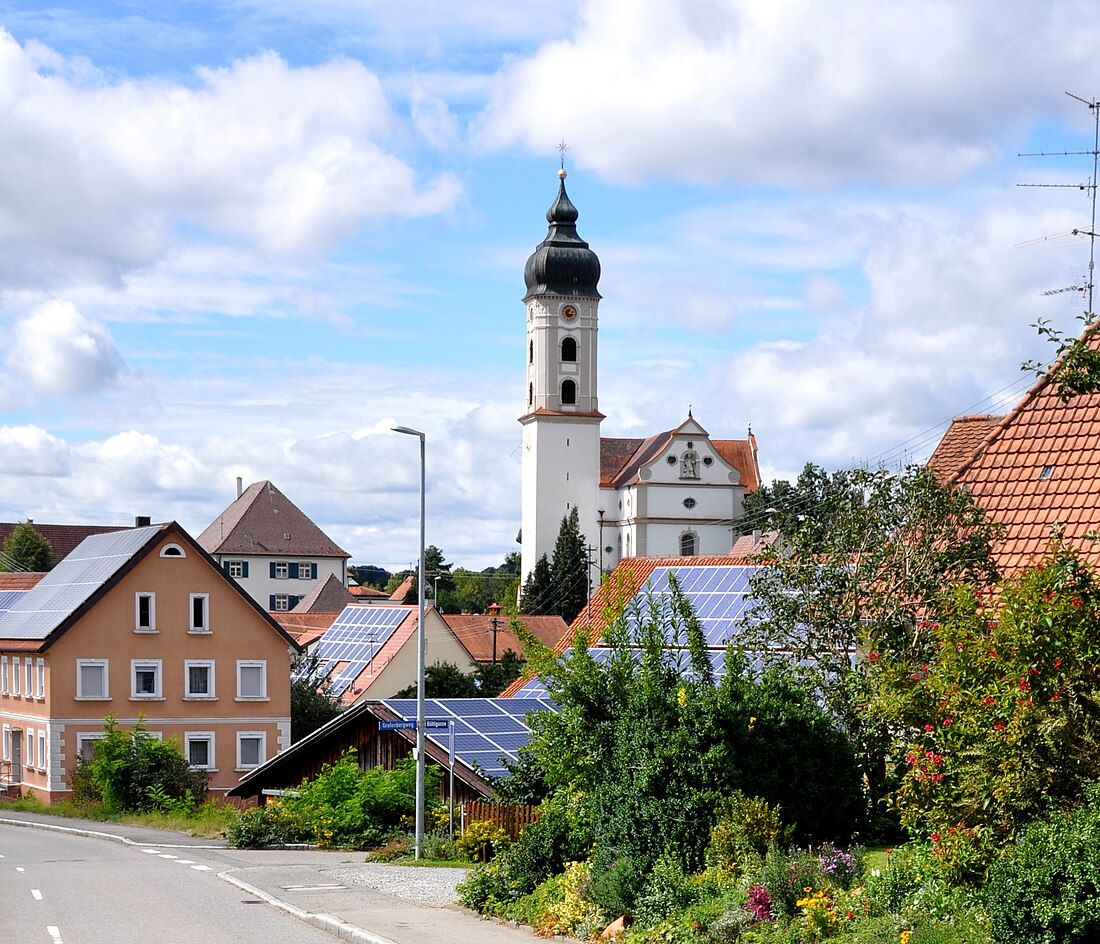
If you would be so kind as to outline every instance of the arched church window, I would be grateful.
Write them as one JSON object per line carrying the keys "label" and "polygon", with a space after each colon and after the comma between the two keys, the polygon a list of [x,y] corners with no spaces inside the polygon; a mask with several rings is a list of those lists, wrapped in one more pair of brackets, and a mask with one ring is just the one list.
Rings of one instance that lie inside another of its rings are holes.
{"label": "arched church window", "polygon": [[529,406],[533,405],[533,384],[529,383],[529,387],[528,404]]}
{"label": "arched church window", "polygon": [[568,379],[562,382],[561,389],[561,403],[565,405],[575,405],[577,401],[576,383],[572,380]]}
{"label": "arched church window", "polygon": [[686,532],[680,536],[680,556],[695,556],[697,552],[696,536],[690,532]]}
{"label": "arched church window", "polygon": [[576,362],[578,351],[576,338],[567,336],[561,341],[561,360],[564,362]]}
{"label": "arched church window", "polygon": [[533,340],[529,342],[529,364],[533,364],[534,358],[534,351]]}

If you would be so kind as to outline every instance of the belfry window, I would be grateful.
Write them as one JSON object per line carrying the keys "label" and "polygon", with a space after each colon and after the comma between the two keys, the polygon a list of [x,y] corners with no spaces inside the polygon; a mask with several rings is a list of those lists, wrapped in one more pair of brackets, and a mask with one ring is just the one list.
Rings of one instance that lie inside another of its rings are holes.
{"label": "belfry window", "polygon": [[528,406],[533,405],[533,384],[529,384]]}
{"label": "belfry window", "polygon": [[576,383],[572,380],[568,379],[562,382],[561,389],[561,403],[564,405],[575,405],[577,401]]}
{"label": "belfry window", "polygon": [[564,362],[577,362],[577,342],[575,338],[566,336],[561,343],[561,360]]}
{"label": "belfry window", "polygon": [[529,341],[529,364],[533,364],[534,360],[534,348],[533,341]]}

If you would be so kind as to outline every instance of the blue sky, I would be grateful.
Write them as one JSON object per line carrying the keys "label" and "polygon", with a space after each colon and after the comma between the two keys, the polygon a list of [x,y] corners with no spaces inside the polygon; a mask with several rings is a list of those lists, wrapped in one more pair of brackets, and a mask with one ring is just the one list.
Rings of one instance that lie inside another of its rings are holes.
{"label": "blue sky", "polygon": [[1091,111],[1065,94],[1097,95],[1098,25],[1088,3],[850,3],[827,10],[807,0],[574,0],[562,3],[334,0],[310,2],[35,4],[0,2],[0,519],[121,524],[142,513],[199,531],[233,498],[235,479],[271,479],[359,561],[404,567],[416,556],[416,446],[389,427],[415,425],[429,434],[428,539],[461,565],[483,568],[513,549],[519,522],[519,416],[523,403],[523,261],[544,235],[562,138],[580,232],[601,258],[600,393],[605,435],[644,436],[694,415],[718,438],[757,434],[765,479],[795,475],[806,460],[832,468],[923,460],[953,414],[1006,410],[1029,384],[1019,363],[1046,353],[1030,324],[1041,317],[1074,331],[1081,293],[1041,294],[1085,281],[1088,244],[1064,233],[1089,226],[1089,204],[1079,189],[1017,188],[1018,182],[1087,183],[1088,158],[1019,159],[1018,151],[1088,149],[1093,131]]}

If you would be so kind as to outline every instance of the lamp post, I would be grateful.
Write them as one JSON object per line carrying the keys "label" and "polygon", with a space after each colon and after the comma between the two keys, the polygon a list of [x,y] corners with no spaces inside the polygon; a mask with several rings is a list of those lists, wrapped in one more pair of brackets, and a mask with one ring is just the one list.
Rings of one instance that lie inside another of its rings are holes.
{"label": "lamp post", "polygon": [[420,442],[420,547],[418,577],[417,671],[417,696],[415,816],[415,839],[414,858],[420,860],[423,842],[425,802],[425,675],[426,639],[424,622],[425,618],[425,493],[426,475],[425,452],[425,433],[411,428],[402,426],[391,428],[396,432],[418,437]]}

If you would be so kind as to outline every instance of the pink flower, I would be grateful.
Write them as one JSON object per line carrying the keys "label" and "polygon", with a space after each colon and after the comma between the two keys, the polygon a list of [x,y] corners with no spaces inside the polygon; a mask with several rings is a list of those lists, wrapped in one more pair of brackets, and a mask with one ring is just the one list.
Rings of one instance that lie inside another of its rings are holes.
{"label": "pink flower", "polygon": [[933,725],[931,724],[926,724],[924,728],[925,732],[933,732],[935,729]]}

